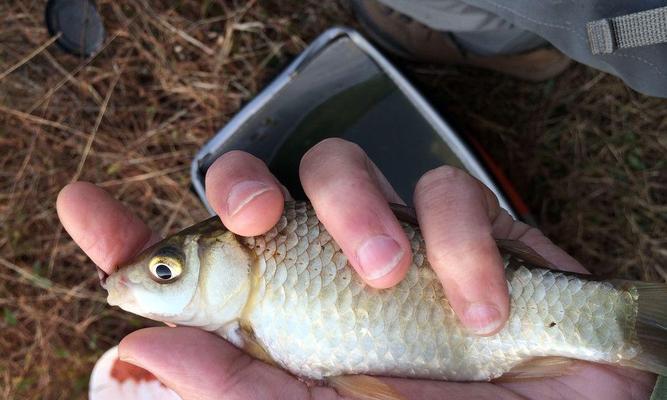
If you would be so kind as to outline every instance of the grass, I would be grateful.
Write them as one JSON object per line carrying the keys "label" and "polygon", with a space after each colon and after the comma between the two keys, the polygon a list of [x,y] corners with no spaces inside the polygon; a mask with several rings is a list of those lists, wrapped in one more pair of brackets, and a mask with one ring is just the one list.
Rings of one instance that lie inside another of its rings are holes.
{"label": "grass", "polygon": [[[333,24],[355,24],[345,6],[333,2],[321,7],[317,1],[210,2],[184,1],[170,7],[159,1],[99,2],[109,36],[102,52],[90,61],[67,55],[50,43],[42,21],[43,1],[9,1],[0,6],[0,195],[0,398],[85,398],[89,373],[96,358],[125,334],[148,322],[106,307],[93,267],[60,227],[55,212],[55,197],[62,186],[75,179],[89,180],[106,188],[162,233],[172,232],[205,217],[205,210],[189,189],[189,163],[196,150],[318,34]],[[485,71],[457,67],[437,68],[400,63],[401,67],[441,111],[461,129],[474,134],[489,150],[525,197],[546,233],[599,275],[664,281],[667,256],[667,135],[667,101],[635,94],[617,79],[582,66],[574,66],[556,80],[539,84],[524,83]]]}

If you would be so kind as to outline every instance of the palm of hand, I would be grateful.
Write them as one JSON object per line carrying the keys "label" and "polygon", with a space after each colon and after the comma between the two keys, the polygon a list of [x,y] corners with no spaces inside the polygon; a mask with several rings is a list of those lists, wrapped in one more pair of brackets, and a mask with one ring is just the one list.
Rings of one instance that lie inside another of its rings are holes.
{"label": "palm of hand", "polygon": [[[433,399],[496,399],[500,400],[521,399],[544,400],[548,399],[589,400],[599,399],[620,400],[633,400],[648,399],[654,384],[654,377],[650,374],[634,370],[582,362],[575,375],[513,382],[499,383],[474,382],[468,383],[446,382],[392,378],[381,379],[407,398],[428,400]],[[258,399],[331,400],[347,398],[340,395],[332,388],[317,386],[309,386],[286,373],[255,360],[237,350],[231,350],[238,353],[236,366],[225,372],[227,382],[234,382],[226,386],[214,388],[218,396],[222,393],[227,393],[231,398]],[[180,387],[184,400],[216,398],[202,392],[203,396],[193,395],[194,387]],[[256,385],[258,376],[265,376],[261,385]],[[218,374],[212,374],[208,379],[219,378]]]}

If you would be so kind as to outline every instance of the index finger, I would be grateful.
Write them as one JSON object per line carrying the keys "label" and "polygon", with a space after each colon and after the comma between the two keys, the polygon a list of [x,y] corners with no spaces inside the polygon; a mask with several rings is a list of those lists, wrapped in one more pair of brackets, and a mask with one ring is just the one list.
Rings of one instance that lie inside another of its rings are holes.
{"label": "index finger", "polygon": [[265,233],[277,223],[283,211],[284,203],[284,197],[279,183],[262,161],[248,153],[240,151],[231,151],[219,157],[207,171],[205,181],[207,199],[226,227],[235,233],[244,236],[252,236]]}
{"label": "index finger", "polygon": [[75,182],[64,187],[59,193],[56,204],[58,216],[65,229],[73,239],[96,265],[108,274],[112,273],[116,266],[132,257],[148,244],[158,238],[143,222],[118,201],[102,189],[88,182]]}

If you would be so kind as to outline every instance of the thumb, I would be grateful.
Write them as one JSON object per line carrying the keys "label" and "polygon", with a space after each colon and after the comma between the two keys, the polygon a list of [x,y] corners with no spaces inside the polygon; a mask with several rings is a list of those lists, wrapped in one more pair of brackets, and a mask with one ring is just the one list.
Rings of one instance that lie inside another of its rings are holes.
{"label": "thumb", "polygon": [[295,394],[292,398],[297,398],[301,391],[305,391],[305,387],[285,373],[252,358],[217,336],[195,328],[173,328],[159,327],[139,330],[132,333],[123,339],[119,346],[119,355],[120,359],[146,369],[155,375],[161,382],[180,395],[184,400],[231,399],[271,399],[276,388],[292,389]]}

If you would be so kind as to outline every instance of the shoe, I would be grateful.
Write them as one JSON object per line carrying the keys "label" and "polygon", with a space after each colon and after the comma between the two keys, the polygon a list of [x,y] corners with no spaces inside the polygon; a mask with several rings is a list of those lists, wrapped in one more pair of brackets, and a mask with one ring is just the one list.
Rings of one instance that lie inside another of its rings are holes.
{"label": "shoe", "polygon": [[352,9],[357,18],[371,38],[387,51],[396,56],[413,61],[444,65],[469,65],[496,71],[524,80],[536,82],[552,79],[564,71],[572,60],[554,48],[541,48],[518,54],[491,56],[483,56],[472,54],[460,48],[450,33],[434,30],[419,22],[382,4],[376,0],[351,0]]}

